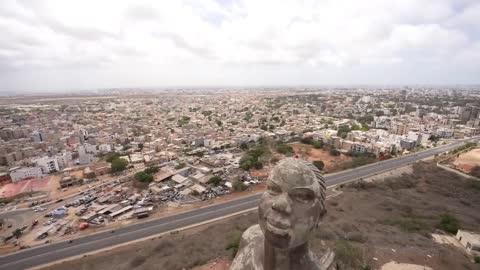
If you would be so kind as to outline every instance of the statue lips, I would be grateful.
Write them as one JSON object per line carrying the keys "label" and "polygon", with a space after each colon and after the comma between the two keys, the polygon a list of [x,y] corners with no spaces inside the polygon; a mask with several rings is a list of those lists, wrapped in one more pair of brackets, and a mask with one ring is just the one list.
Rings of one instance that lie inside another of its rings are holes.
{"label": "statue lips", "polygon": [[290,227],[291,227],[288,221],[288,219],[284,219],[276,217],[272,216],[274,215],[268,215],[266,219],[266,226],[269,231],[275,235],[284,236],[288,235],[290,231]]}

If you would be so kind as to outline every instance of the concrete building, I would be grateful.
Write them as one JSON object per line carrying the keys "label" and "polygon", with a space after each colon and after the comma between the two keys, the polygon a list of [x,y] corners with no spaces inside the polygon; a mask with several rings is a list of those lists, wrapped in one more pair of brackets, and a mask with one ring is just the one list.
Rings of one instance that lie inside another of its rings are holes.
{"label": "concrete building", "polygon": [[401,148],[409,150],[410,149],[414,148],[417,144],[417,142],[415,140],[403,139],[401,141],[400,139],[400,144]]}
{"label": "concrete building", "polygon": [[50,174],[48,173],[58,172],[62,169],[59,165],[56,157],[52,157],[44,156],[46,157],[38,158],[31,161],[37,166],[41,168],[44,174]]}
{"label": "concrete building", "polygon": [[436,131],[437,135],[442,138],[450,138],[454,136],[454,134],[453,130],[445,128],[441,128]]}
{"label": "concrete building", "polygon": [[367,147],[365,145],[357,143],[356,143],[352,145],[351,151],[354,153],[366,153],[367,151]]}
{"label": "concrete building", "polygon": [[31,134],[31,139],[34,143],[38,143],[46,141],[46,134],[41,130],[37,131],[36,131]]}
{"label": "concrete building", "polygon": [[392,132],[395,134],[399,135],[403,135],[407,134],[408,130],[408,126],[406,124],[397,122],[396,123],[392,123]]}
{"label": "concrete building", "polygon": [[99,148],[99,151],[103,153],[107,153],[112,152],[112,146],[109,144],[100,144],[98,148]]}
{"label": "concrete building", "polygon": [[17,167],[10,169],[9,173],[12,180],[12,182],[16,183],[17,182],[25,179],[40,178],[42,177],[42,169],[38,167]]}
{"label": "concrete building", "polygon": [[469,253],[473,255],[480,255],[480,234],[475,233],[461,230],[458,230],[457,235],[456,233],[456,238],[460,243],[466,250]]}

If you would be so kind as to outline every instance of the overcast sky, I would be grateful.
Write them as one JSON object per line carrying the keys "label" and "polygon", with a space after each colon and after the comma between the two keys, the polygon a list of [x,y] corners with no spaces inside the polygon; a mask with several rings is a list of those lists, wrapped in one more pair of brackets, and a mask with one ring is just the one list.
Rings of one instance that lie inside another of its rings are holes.
{"label": "overcast sky", "polygon": [[293,1],[235,0],[172,0],[140,1],[104,0],[82,1],[0,0],[0,92],[47,91],[52,90],[69,92],[79,89],[119,87],[172,86],[211,86],[373,84],[474,84],[480,82],[480,0],[341,0]]}

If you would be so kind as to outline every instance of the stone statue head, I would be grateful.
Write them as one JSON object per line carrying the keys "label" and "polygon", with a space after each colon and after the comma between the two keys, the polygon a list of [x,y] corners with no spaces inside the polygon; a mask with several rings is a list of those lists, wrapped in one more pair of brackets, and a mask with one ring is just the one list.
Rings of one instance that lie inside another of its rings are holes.
{"label": "stone statue head", "polygon": [[326,211],[324,203],[326,190],[325,186],[325,182],[318,169],[311,163],[300,159],[292,158],[286,158],[277,164],[273,169],[267,181],[267,188],[261,198],[259,209],[259,223],[267,241],[275,247],[283,249],[288,249],[296,247],[306,243],[311,232],[316,228]]}

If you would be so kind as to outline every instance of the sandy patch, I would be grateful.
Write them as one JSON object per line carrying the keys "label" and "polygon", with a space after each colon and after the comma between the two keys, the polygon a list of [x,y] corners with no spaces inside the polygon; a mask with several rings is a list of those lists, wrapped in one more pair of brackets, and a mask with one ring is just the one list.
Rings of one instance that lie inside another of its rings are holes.
{"label": "sandy patch", "polygon": [[442,244],[449,244],[462,248],[461,244],[459,242],[454,236],[437,234],[432,234],[432,237],[435,242]]}
{"label": "sandy patch", "polygon": [[480,148],[477,148],[465,153],[461,154],[453,163],[457,168],[465,172],[469,173],[473,167],[478,166],[480,165]]}
{"label": "sandy patch", "polygon": [[386,264],[381,267],[381,270],[434,270],[431,268],[426,266],[418,265],[413,264],[399,263],[393,261]]}

